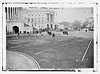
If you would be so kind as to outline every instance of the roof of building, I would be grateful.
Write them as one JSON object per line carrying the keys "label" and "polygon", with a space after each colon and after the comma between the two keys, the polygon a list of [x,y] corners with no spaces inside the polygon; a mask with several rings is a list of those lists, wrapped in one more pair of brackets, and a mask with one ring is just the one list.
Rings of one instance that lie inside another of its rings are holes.
{"label": "roof of building", "polygon": [[55,11],[50,9],[42,8],[31,8],[27,7],[29,8],[22,8],[22,10],[28,12],[26,11],[35,12],[44,12],[54,14]]}

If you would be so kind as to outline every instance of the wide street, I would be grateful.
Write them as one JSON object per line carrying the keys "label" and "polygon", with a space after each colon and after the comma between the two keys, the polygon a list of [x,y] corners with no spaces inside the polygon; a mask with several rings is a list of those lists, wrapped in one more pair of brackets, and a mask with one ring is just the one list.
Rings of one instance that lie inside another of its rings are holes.
{"label": "wide street", "polygon": [[93,32],[74,31],[73,32],[69,32],[69,35],[61,35],[53,37],[51,36],[47,36],[49,35],[42,37],[38,35],[37,36],[35,35],[27,36],[29,35],[20,35],[18,39],[17,40],[16,35],[11,36],[7,36],[6,41],[6,47],[7,51],[21,52],[22,53],[26,54],[31,57],[35,59],[38,63],[40,67],[40,69],[62,69],[62,70],[66,69],[70,69],[85,68],[93,68],[94,58],[93,54],[94,52],[93,53],[94,48],[93,39]]}

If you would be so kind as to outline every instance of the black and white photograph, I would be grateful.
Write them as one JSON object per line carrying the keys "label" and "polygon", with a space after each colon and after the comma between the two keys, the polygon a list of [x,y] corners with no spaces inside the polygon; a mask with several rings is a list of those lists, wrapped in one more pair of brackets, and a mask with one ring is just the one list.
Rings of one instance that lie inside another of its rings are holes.
{"label": "black and white photograph", "polygon": [[[89,70],[96,71],[97,65],[97,50],[97,11],[96,7],[90,6],[92,5],[88,6],[84,4],[84,6],[79,5],[74,5],[66,6],[69,4],[65,4],[62,6],[56,6],[56,3],[52,5],[53,4],[37,6],[36,7],[35,3],[22,3],[18,2],[16,3],[12,2],[8,3],[7,2],[2,4],[3,20],[3,28],[5,28],[3,31],[3,39],[4,41],[3,54],[6,57],[3,56],[3,70],[10,71],[25,71],[23,70],[29,71],[27,70],[37,71],[48,70],[46,71],[52,70],[61,71],[72,70],[76,70],[80,71],[83,69]],[[94,5],[97,6],[96,2]]]}

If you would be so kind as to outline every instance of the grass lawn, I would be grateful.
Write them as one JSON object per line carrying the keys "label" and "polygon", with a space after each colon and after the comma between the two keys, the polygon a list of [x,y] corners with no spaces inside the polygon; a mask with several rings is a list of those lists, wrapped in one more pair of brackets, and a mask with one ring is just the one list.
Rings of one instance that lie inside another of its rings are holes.
{"label": "grass lawn", "polygon": [[24,53],[32,57],[37,60],[37,61],[42,69],[50,69],[52,68],[57,69],[61,69],[78,68],[92,68],[93,66],[93,41],[92,39],[92,43],[91,43],[87,53],[83,61],[82,62],[82,58],[90,41],[90,38],[73,37],[71,36],[58,36],[54,38],[53,38],[49,36],[44,37],[36,36],[20,36],[17,40],[15,36],[8,38],[7,37],[7,42],[5,43],[7,43],[6,47],[7,45],[7,50],[11,51],[15,51]]}

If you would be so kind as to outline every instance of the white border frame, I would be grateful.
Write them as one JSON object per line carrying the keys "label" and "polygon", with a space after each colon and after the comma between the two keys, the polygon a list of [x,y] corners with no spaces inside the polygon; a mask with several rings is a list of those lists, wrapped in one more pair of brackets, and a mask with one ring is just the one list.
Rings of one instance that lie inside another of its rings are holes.
{"label": "white border frame", "polygon": [[[79,70],[84,71],[88,71],[86,70],[90,71],[92,70],[95,71],[93,70],[97,71],[98,69],[98,54],[97,56],[98,51],[96,41],[99,42],[97,41],[98,35],[98,22],[97,18],[99,17],[96,16],[98,11],[97,10],[98,6],[97,8],[98,4],[97,6],[94,2],[89,3],[91,2],[81,2],[83,3],[75,2],[52,2],[55,4],[50,3],[49,5],[48,1],[46,5],[45,3],[47,2],[33,2],[34,3],[33,4],[29,4],[32,2],[28,2],[30,3],[27,2],[21,2],[22,4],[12,4],[17,2],[10,2],[12,3],[8,2],[8,4],[3,4],[2,14],[3,16],[2,24],[3,34],[2,32],[3,36],[2,35],[3,43],[3,51],[2,55],[3,53],[3,70],[6,70],[6,59],[5,60],[4,58],[6,58],[6,53],[5,54],[6,50],[6,21],[4,13],[5,15],[4,11],[5,12],[4,8],[5,10],[5,7],[59,7],[57,8],[62,7],[66,8],[75,7],[73,8],[78,7],[78,8],[83,7],[93,7],[94,11],[94,69],[88,69],[90,68],[86,69],[87,68],[83,69],[74,69],[77,71]],[[36,3],[44,3],[42,4],[35,4]],[[28,3],[27,5],[23,3]],[[20,3],[19,1],[18,3]]]}

